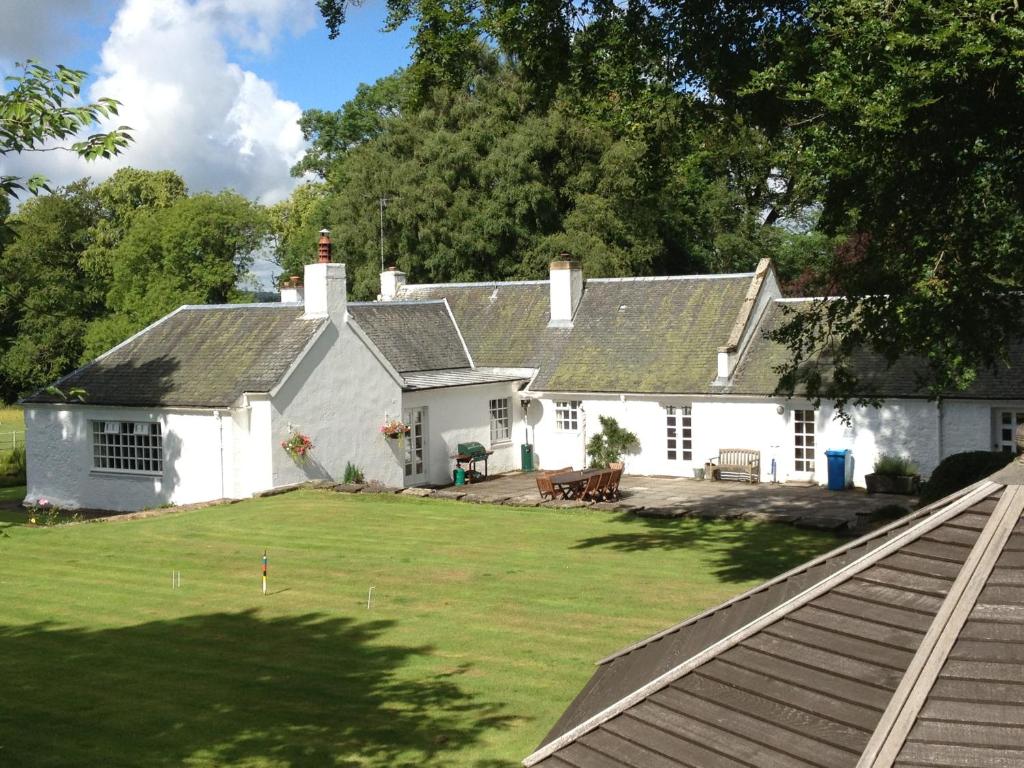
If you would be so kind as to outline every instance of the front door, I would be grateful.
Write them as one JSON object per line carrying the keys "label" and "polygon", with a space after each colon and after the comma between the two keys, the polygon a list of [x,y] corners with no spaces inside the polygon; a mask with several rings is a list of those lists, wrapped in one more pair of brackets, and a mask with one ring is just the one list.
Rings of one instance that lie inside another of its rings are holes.
{"label": "front door", "polygon": [[795,409],[793,413],[794,435],[793,455],[794,461],[794,480],[810,480],[814,478],[815,466],[815,411],[811,409]]}
{"label": "front door", "polygon": [[411,429],[405,440],[405,456],[404,477],[406,486],[412,486],[424,483],[426,479],[426,466],[425,462],[426,452],[425,408],[413,408],[405,411],[404,422]]}
{"label": "front door", "polygon": [[1017,427],[1024,423],[1024,410],[1003,410],[996,413],[994,450],[1012,453],[1016,453],[1015,431]]}

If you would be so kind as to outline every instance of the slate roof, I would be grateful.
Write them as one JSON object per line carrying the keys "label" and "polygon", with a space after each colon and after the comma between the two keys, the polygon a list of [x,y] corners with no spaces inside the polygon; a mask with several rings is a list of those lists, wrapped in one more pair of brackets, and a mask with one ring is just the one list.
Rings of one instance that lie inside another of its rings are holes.
{"label": "slate roof", "polygon": [[[323,319],[302,319],[303,307],[276,304],[251,305],[185,306],[83,367],[62,378],[56,385],[63,390],[77,386],[86,389],[88,403],[98,405],[228,407],[244,392],[267,392],[277,384],[323,323]],[[63,402],[60,398],[41,392],[25,399],[30,403]]]}
{"label": "slate roof", "polygon": [[507,366],[536,368],[558,352],[551,344],[558,341],[559,335],[548,332],[546,328],[550,314],[548,281],[527,282],[408,285],[398,294],[403,299],[426,300],[446,299],[476,364],[482,366]]}
{"label": "slate roof", "polygon": [[470,368],[472,364],[458,330],[443,300],[421,302],[395,302],[349,303],[348,313],[387,359],[399,374],[446,369]]}
{"label": "slate roof", "polygon": [[524,766],[636,766],[657,768],[719,766],[873,768],[892,765],[997,767],[1024,763],[1024,466],[1018,461],[990,478],[821,557],[721,605],[601,661],[591,679]]}
{"label": "slate roof", "polygon": [[[804,302],[772,302],[766,310],[761,323],[742,358],[729,386],[719,390],[726,393],[748,395],[772,395],[778,381],[778,375],[774,369],[788,360],[789,353],[782,345],[765,339],[762,332],[776,329],[785,319],[785,307],[798,309]],[[884,397],[892,398],[925,396],[919,379],[925,372],[925,362],[914,358],[903,358],[889,366],[882,355],[869,351],[860,351],[852,357],[853,368],[861,375],[863,381]],[[947,399],[992,399],[997,400],[1024,399],[1024,378],[1012,373],[1024,369],[1024,344],[1010,348],[1008,359],[1009,363],[1003,371],[980,370],[977,380],[967,390],[950,392],[943,396]]]}
{"label": "slate roof", "polygon": [[447,298],[477,365],[529,367],[540,369],[530,388],[536,391],[708,394],[717,373],[717,347],[726,342],[754,274],[739,275],[587,280],[571,329],[549,329],[549,282],[405,286],[402,297]]}

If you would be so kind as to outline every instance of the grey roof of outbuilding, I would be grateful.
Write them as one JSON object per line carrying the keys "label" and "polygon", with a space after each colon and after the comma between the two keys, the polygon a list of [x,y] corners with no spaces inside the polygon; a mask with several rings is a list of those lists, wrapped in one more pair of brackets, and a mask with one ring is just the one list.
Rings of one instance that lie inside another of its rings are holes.
{"label": "grey roof of outbuilding", "polygon": [[[777,329],[785,319],[787,310],[797,310],[812,300],[775,301],[768,306],[753,339],[744,354],[729,385],[719,391],[732,394],[751,395],[772,395],[780,378],[775,369],[789,359],[789,352],[783,345],[765,338],[763,332]],[[856,352],[851,359],[852,366],[866,386],[865,393],[876,393],[881,396],[893,398],[926,396],[922,378],[926,372],[926,363],[918,358],[904,357],[890,365],[881,354],[865,350]],[[1010,348],[1005,368],[996,371],[982,370],[975,381],[967,390],[944,393],[946,399],[988,399],[1001,400],[1024,399],[1024,378],[1013,373],[1024,369],[1024,345],[1019,344]]]}
{"label": "grey roof of outbuilding", "polygon": [[1024,764],[1024,492],[1024,464],[1015,463],[992,477],[828,554],[600,662],[592,678],[525,764],[556,768],[571,766],[723,766],[863,768],[897,765],[997,767]]}
{"label": "grey roof of outbuilding", "polygon": [[478,368],[472,369],[461,368],[411,373],[403,375],[405,390],[415,390],[432,389],[504,382],[528,380],[532,375],[532,371],[494,368]]}
{"label": "grey roof of outbuilding", "polygon": [[754,274],[587,280],[571,329],[547,327],[550,314],[548,282],[405,286],[403,297],[447,298],[477,365],[534,367],[539,371],[530,388],[536,391],[632,393],[709,393],[717,372],[717,347],[728,339]]}
{"label": "grey roof of outbuilding", "polygon": [[[228,407],[244,392],[267,393],[278,383],[323,323],[323,319],[304,319],[302,306],[275,304],[244,305],[184,306],[95,360],[57,381],[59,389],[84,388],[86,403],[100,405],[207,407]],[[64,402],[61,398],[43,391],[25,399],[30,403]]]}
{"label": "grey roof of outbuilding", "polygon": [[472,364],[458,329],[444,301],[351,303],[347,306],[350,315],[397,372],[404,374],[413,372],[463,368],[470,368]]}

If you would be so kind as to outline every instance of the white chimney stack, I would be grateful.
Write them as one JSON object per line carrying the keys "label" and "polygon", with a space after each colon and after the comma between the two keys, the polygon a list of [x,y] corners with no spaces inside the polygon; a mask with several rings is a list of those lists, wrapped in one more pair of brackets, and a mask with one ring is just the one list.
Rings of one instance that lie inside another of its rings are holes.
{"label": "white chimney stack", "polygon": [[327,317],[341,322],[344,318],[347,310],[345,265],[331,262],[332,246],[328,230],[322,229],[318,247],[318,262],[304,267],[304,317]]}
{"label": "white chimney stack", "polygon": [[569,253],[561,253],[561,260],[550,262],[550,317],[549,328],[572,328],[573,318],[582,296],[584,283],[581,265],[576,261],[572,261]]}
{"label": "white chimney stack", "polygon": [[398,294],[406,284],[407,274],[399,270],[396,267],[392,266],[380,274],[380,283],[381,287],[379,299],[383,301],[391,301],[397,298]]}
{"label": "white chimney stack", "polygon": [[282,303],[303,303],[304,299],[304,289],[302,283],[302,279],[298,276],[294,275],[281,284],[280,294]]}

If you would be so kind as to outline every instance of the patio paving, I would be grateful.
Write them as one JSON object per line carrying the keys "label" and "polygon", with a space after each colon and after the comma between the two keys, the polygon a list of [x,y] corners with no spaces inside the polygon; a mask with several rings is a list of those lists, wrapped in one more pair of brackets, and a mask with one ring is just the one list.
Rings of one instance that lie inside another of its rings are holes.
{"label": "patio paving", "polygon": [[577,501],[542,501],[537,491],[534,473],[514,472],[465,486],[451,486],[434,492],[439,496],[478,502],[500,503],[521,506],[586,506],[653,517],[674,517],[693,516],[709,519],[759,519],[839,532],[853,532],[864,528],[869,513],[883,506],[896,504],[910,511],[917,506],[917,498],[882,494],[867,495],[863,489],[851,489],[840,492],[829,491],[826,487],[764,483],[756,484],[722,481],[713,482],[676,477],[623,475],[620,486],[621,501],[588,505]]}

